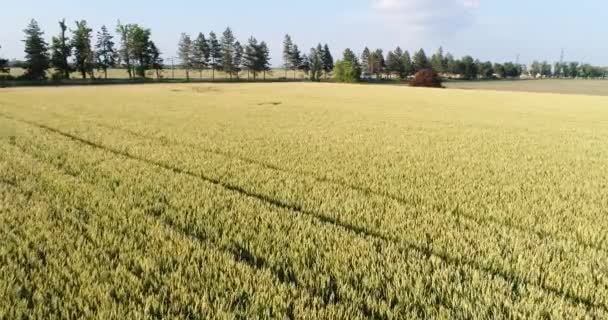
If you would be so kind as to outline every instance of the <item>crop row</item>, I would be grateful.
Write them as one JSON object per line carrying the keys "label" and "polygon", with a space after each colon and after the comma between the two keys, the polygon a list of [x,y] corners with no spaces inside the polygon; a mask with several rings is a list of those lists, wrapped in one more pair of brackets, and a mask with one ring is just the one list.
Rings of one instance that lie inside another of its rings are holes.
{"label": "crop row", "polygon": [[[168,170],[168,165],[156,165],[128,155],[120,155],[102,148],[75,143],[74,139],[22,124],[24,136],[18,139],[19,147],[45,162],[52,163],[56,170],[99,190],[98,198],[83,197],[79,206],[94,206],[91,211],[96,212],[99,205],[109,195],[119,203],[126,203],[157,219],[183,234],[192,235],[222,249],[239,248],[248,264],[270,271],[281,283],[282,279],[311,294],[327,305],[359,306],[358,313],[389,315],[409,313],[432,315],[445,314],[468,316],[493,313],[529,315],[535,312],[555,312],[577,316],[586,310],[602,311],[594,296],[579,298],[573,293],[564,293],[489,272],[461,259],[448,259],[446,254],[436,249],[436,239],[418,231],[418,225],[413,225],[409,232],[428,241],[422,246],[400,238],[394,241],[392,235],[382,236],[381,231],[370,232],[365,228],[356,228],[338,218],[307,214],[305,209],[294,207],[280,208],[274,203],[213,182],[184,170]],[[526,308],[526,301],[538,304],[539,299],[547,303],[546,309]],[[570,299],[570,306],[564,309],[558,307],[563,303],[563,299]],[[236,173],[247,173],[246,168],[231,168]],[[435,300],[439,310],[431,308]],[[73,198],[74,194],[66,193],[66,197]],[[577,303],[585,308],[577,308]]]}

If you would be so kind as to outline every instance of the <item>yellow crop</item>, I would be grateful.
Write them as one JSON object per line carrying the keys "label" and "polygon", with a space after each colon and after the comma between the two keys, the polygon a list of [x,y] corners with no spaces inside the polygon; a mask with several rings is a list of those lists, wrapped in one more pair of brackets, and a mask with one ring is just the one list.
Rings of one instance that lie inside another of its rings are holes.
{"label": "yellow crop", "polygon": [[403,87],[296,83],[292,84],[200,84],[0,89],[0,128],[6,128],[0,141],[0,319],[71,317],[98,318],[374,318],[385,319],[608,318],[608,97],[407,88]]}

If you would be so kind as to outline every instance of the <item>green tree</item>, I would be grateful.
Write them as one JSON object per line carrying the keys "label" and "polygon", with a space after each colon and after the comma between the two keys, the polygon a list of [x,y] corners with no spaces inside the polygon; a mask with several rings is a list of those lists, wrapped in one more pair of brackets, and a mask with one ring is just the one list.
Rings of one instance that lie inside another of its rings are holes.
{"label": "green tree", "polygon": [[133,44],[131,48],[132,52],[131,54],[136,64],[136,72],[139,77],[145,78],[146,70],[150,69],[152,66],[150,55],[151,32],[150,29],[140,27],[139,25],[135,24],[131,30],[132,34],[131,38]]}
{"label": "green tree", "polygon": [[492,63],[489,61],[481,63],[478,64],[478,72],[479,76],[486,79],[490,79],[493,77],[494,73],[494,69]]}
{"label": "green tree", "polygon": [[236,75],[237,79],[239,79],[239,76],[243,62],[244,50],[242,46],[239,41],[236,41],[234,47],[234,58],[233,56],[234,71]]}
{"label": "green tree", "polygon": [[192,44],[191,59],[193,68],[199,71],[200,78],[202,79],[203,75],[203,70],[206,69],[209,63],[209,55],[210,57],[209,47],[208,43],[203,33],[199,33],[198,37],[196,38]]}
{"label": "green tree", "polygon": [[250,74],[253,74],[253,79],[256,80],[257,78],[257,71],[258,73],[257,67],[258,63],[257,62],[258,57],[257,54],[259,45],[257,39],[250,37],[247,45],[245,49],[243,60],[243,65],[247,70],[249,80]]}
{"label": "green tree", "polygon": [[405,51],[403,54],[401,59],[402,63],[402,74],[400,78],[405,79],[414,74],[415,69],[409,52]]}
{"label": "green tree", "polygon": [[164,62],[161,56],[161,53],[153,41],[150,41],[148,46],[148,50],[149,64],[152,69],[155,70],[157,80],[161,78],[161,72],[163,68],[164,64]]}
{"label": "green tree", "polygon": [[186,71],[186,77],[188,82],[190,78],[189,72],[192,67],[192,63],[193,59],[192,58],[193,46],[192,41],[189,35],[182,33],[178,46],[178,56],[181,60],[182,66]]}
{"label": "green tree", "polygon": [[325,74],[326,78],[333,71],[334,67],[334,60],[329,47],[328,44],[325,44],[322,51],[322,56],[323,70]]}
{"label": "green tree", "polygon": [[382,49],[378,49],[372,53],[369,60],[369,64],[371,68],[370,70],[370,74],[374,74],[376,77],[376,79],[380,79],[382,74],[385,72],[386,64],[384,57],[384,55]]}
{"label": "green tree", "polygon": [[285,72],[285,78],[287,78],[287,71],[296,68],[293,64],[293,47],[294,45],[292,40],[289,34],[286,34],[283,43],[283,65]]}
{"label": "green tree", "polygon": [[23,41],[25,44],[25,61],[23,67],[25,70],[24,78],[32,80],[42,80],[46,79],[46,72],[50,66],[50,61],[48,51],[48,45],[44,40],[43,36],[44,34],[39,27],[37,21],[32,19],[28,26],[24,31],[26,37]]}
{"label": "green tree", "polygon": [[535,78],[541,75],[541,64],[540,62],[535,60],[530,66],[530,72],[532,76],[533,77]]}
{"label": "green tree", "polygon": [[61,20],[63,21],[59,21],[60,30],[60,34],[56,37],[52,37],[51,54],[51,65],[56,71],[59,74],[65,79],[70,79],[70,73],[72,70],[68,60],[72,53],[72,47],[70,41],[66,35],[67,27],[65,23],[65,19]]}
{"label": "green tree", "polygon": [[415,53],[413,59],[414,71],[417,72],[423,69],[427,69],[432,67],[431,66],[426,55],[425,50],[421,49]]}
{"label": "green tree", "polygon": [[543,61],[541,64],[541,75],[546,78],[548,78],[552,76],[552,68],[550,64],[546,61]]}
{"label": "green tree", "polygon": [[443,73],[446,71],[445,64],[445,60],[444,56],[443,49],[441,46],[436,53],[432,55],[431,61],[430,63],[433,70],[438,73]]}
{"label": "green tree", "polygon": [[320,43],[316,48],[311,48],[308,58],[310,67],[310,81],[321,81],[321,76],[323,69],[323,49]]}
{"label": "green tree", "polygon": [[104,73],[104,78],[107,79],[107,70],[116,66],[117,65],[118,55],[115,48],[115,44],[113,41],[113,36],[109,32],[105,25],[100,28],[102,29],[97,33],[96,52],[95,51],[97,68],[102,70]]}
{"label": "green tree", "polygon": [[505,69],[503,65],[499,63],[495,63],[493,66],[494,71],[496,75],[500,78],[505,78],[506,74]]}
{"label": "green tree", "polygon": [[338,60],[335,65],[334,78],[339,82],[352,83],[357,81],[358,79],[356,67],[351,61],[342,60]]}
{"label": "green tree", "polygon": [[232,30],[228,27],[223,33],[221,40],[221,54],[222,70],[232,79],[233,75],[235,71],[234,61],[233,61],[235,49],[235,38]]}
{"label": "green tree", "polygon": [[569,71],[569,75],[571,78],[575,78],[579,76],[579,63],[577,62],[570,62],[568,66]]}
{"label": "green tree", "polygon": [[370,76],[373,72],[372,73],[372,68],[370,62],[371,56],[371,52],[368,47],[365,47],[361,55],[361,62],[362,74],[366,76],[366,77]]}
{"label": "green tree", "polygon": [[270,66],[270,52],[268,46],[266,42],[262,41],[259,46],[258,48],[257,57],[258,55],[257,67],[259,71],[263,72],[263,78],[265,81],[267,72],[271,70]]}
{"label": "green tree", "polygon": [[386,69],[388,74],[390,75],[397,74],[400,78],[403,72],[403,66],[400,55],[392,51],[389,51],[387,55],[386,63],[387,67]]}
{"label": "green tree", "polygon": [[210,32],[209,37],[210,58],[211,62],[212,72],[212,79],[215,80],[215,71],[221,69],[222,63],[222,48],[219,41],[218,42],[217,37],[214,32]]}
{"label": "green tree", "polygon": [[294,80],[296,77],[296,72],[300,67],[302,63],[302,56],[298,46],[294,44],[291,51],[290,63],[294,73]]}
{"label": "green tree", "polygon": [[471,80],[476,79],[478,74],[478,70],[477,65],[474,60],[471,56],[466,56],[462,58],[462,74],[463,78],[467,80]]}
{"label": "green tree", "polygon": [[310,61],[307,55],[305,54],[303,54],[301,58],[301,62],[298,68],[300,70],[307,76],[309,75],[310,71]]}
{"label": "green tree", "polygon": [[83,79],[87,79],[87,73],[93,77],[94,64],[95,58],[91,43],[92,29],[87,26],[87,22],[84,20],[76,21],[76,29],[71,31],[73,32],[72,41],[72,45],[74,49],[75,65],[76,69],[80,72]]}
{"label": "green tree", "polygon": [[127,70],[130,79],[132,79],[134,75],[132,64],[132,34],[131,30],[133,25],[128,24],[124,25],[119,22],[117,26],[116,31],[120,36],[120,48],[118,52],[123,65]]}
{"label": "green tree", "polygon": [[[359,60],[355,54],[351,49],[348,48],[344,50],[343,55],[342,61],[344,61],[349,62],[354,69],[354,76],[356,80],[359,80],[361,76],[362,72],[362,68],[360,63]],[[337,63],[336,66],[337,68]]]}

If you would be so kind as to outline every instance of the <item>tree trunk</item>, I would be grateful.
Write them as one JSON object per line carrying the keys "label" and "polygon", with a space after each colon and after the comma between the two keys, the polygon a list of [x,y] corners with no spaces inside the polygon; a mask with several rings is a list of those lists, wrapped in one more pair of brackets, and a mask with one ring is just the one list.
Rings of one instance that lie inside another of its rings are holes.
{"label": "tree trunk", "polygon": [[107,68],[104,68],[104,77],[107,81]]}
{"label": "tree trunk", "polygon": [[213,67],[212,70],[212,81],[215,81],[215,67]]}

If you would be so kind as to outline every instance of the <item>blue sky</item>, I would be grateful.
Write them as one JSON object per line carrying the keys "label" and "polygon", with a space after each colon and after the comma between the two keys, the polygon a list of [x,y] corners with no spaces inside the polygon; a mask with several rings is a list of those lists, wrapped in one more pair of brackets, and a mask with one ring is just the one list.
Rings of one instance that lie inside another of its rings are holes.
{"label": "blue sky", "polygon": [[576,2],[568,0],[357,0],[339,1],[317,0],[295,1],[264,0],[250,1],[243,0],[197,1],[193,0],[149,1],[108,0],[102,1],[60,0],[47,1],[33,0],[3,0],[2,26],[0,30],[0,56],[11,58],[23,57],[22,31],[32,17],[39,21],[48,40],[58,32],[57,21],[65,17],[71,26],[76,19],[86,19],[96,31],[102,24],[114,27],[119,19],[124,23],[138,23],[152,29],[154,39],[166,57],[175,55],[177,39],[182,32],[196,34],[201,31],[206,34],[212,30],[219,34],[229,25],[243,43],[251,35],[268,42],[271,47],[274,66],[281,63],[281,43],[285,33],[290,33],[299,47],[308,49],[319,42],[328,42],[335,56],[341,56],[342,49],[349,47],[358,53],[366,46],[389,50],[398,45],[411,51],[421,47],[431,54],[440,46],[457,56],[470,54],[483,60],[503,61],[514,60],[519,53],[521,62],[528,63],[535,59],[553,61],[559,60],[561,48],[565,50],[566,59],[608,66],[608,0],[580,0]]}

